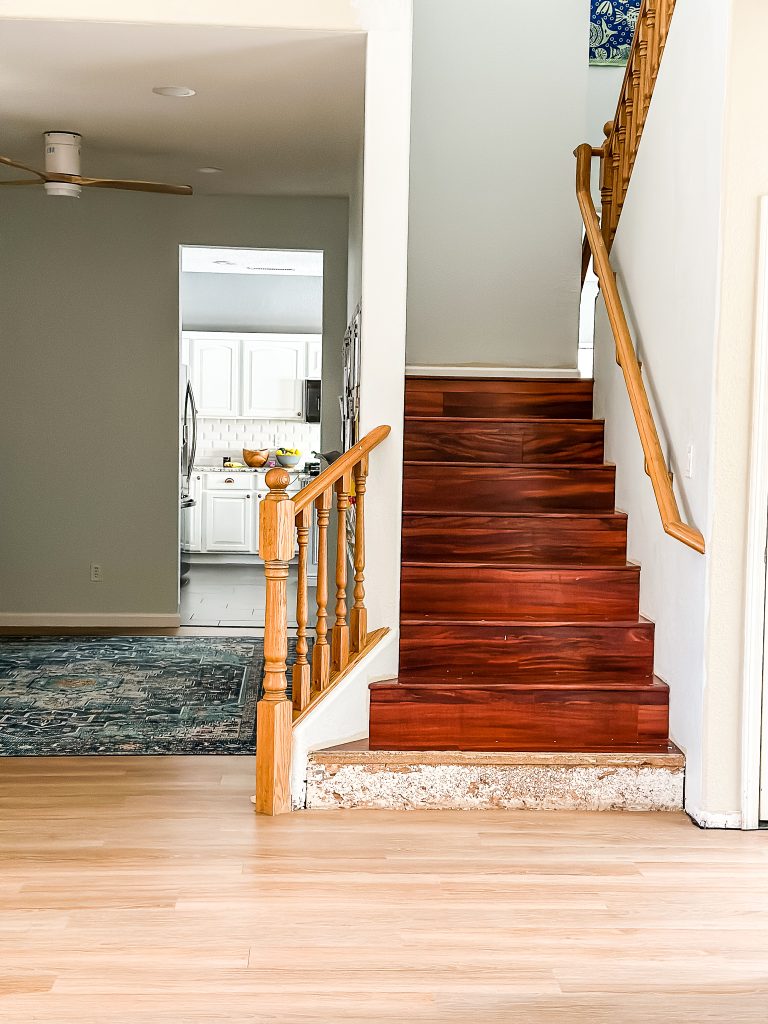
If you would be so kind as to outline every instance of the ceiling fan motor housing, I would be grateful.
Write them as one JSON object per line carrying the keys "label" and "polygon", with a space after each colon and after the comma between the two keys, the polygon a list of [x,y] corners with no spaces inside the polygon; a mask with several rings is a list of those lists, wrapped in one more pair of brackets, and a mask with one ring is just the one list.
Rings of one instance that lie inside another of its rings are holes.
{"label": "ceiling fan motor housing", "polygon": [[[45,171],[50,174],[80,175],[81,134],[71,132],[46,132],[44,135],[45,145],[44,149]],[[45,182],[44,187],[47,195],[60,196],[79,197],[81,193],[81,186],[73,183],[65,182]]]}

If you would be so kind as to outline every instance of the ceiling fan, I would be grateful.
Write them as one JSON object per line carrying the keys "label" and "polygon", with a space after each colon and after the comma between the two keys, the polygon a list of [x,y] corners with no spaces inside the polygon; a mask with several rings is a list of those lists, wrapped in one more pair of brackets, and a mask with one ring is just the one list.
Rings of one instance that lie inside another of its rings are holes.
{"label": "ceiling fan", "polygon": [[5,156],[0,156],[0,164],[26,171],[37,177],[12,180],[0,180],[0,186],[33,185],[43,184],[47,195],[79,197],[82,186],[177,195],[192,195],[192,186],[143,181],[85,177],[80,174],[81,134],[72,132],[45,132],[44,137],[44,171],[40,171]]}

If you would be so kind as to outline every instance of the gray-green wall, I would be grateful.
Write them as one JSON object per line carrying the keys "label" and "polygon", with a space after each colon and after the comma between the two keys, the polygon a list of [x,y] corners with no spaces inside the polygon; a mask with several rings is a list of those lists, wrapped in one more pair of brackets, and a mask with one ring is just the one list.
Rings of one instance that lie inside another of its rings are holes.
{"label": "gray-green wall", "polygon": [[575,195],[573,149],[586,138],[588,0],[474,0],[414,0],[414,16],[407,325],[407,359],[410,364],[486,364],[544,367],[576,365],[580,224]]}
{"label": "gray-green wall", "polygon": [[[79,200],[51,198],[36,190],[14,190],[0,198],[0,481],[0,613],[175,613],[178,542],[178,265],[180,244],[321,249],[325,252],[324,303],[324,448],[337,447],[340,344],[346,321],[348,200],[315,198],[209,197],[179,198],[90,190]],[[103,565],[104,581],[96,585],[88,580],[91,561]]]}

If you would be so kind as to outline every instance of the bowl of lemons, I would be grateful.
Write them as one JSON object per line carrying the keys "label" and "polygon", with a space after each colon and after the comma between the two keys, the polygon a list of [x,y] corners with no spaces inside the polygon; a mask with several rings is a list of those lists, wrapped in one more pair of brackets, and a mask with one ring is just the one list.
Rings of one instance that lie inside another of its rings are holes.
{"label": "bowl of lemons", "polygon": [[293,468],[298,464],[301,458],[301,450],[288,448],[279,448],[276,452],[276,459],[280,466],[287,468]]}

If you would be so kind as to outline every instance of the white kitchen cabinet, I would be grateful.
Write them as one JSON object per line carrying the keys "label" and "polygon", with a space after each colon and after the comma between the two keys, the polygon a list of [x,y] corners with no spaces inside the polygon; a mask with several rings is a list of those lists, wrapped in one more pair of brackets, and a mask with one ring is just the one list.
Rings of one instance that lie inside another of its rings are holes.
{"label": "white kitchen cabinet", "polygon": [[304,381],[306,376],[307,344],[305,340],[290,340],[279,335],[263,335],[244,339],[242,343],[242,415],[247,417],[286,420],[302,420],[304,413]]}
{"label": "white kitchen cabinet", "polygon": [[202,548],[202,487],[201,474],[192,472],[189,482],[189,496],[194,499],[195,505],[191,508],[183,511],[181,519],[182,529],[181,547],[184,552],[200,552]]}
{"label": "white kitchen cabinet", "polygon": [[311,340],[307,342],[307,348],[306,379],[321,380],[322,374],[322,341],[319,337],[315,340]]}
{"label": "white kitchen cabinet", "polygon": [[258,505],[255,492],[244,490],[223,491],[219,490],[207,490],[204,495],[204,505],[203,536],[204,550],[208,552],[229,552],[252,553],[256,550],[255,542],[258,528]]}
{"label": "white kitchen cabinet", "polygon": [[239,339],[228,336],[213,336],[191,336],[189,341],[190,377],[196,400],[199,416],[232,417],[240,415],[241,395],[240,376],[241,364]]}

